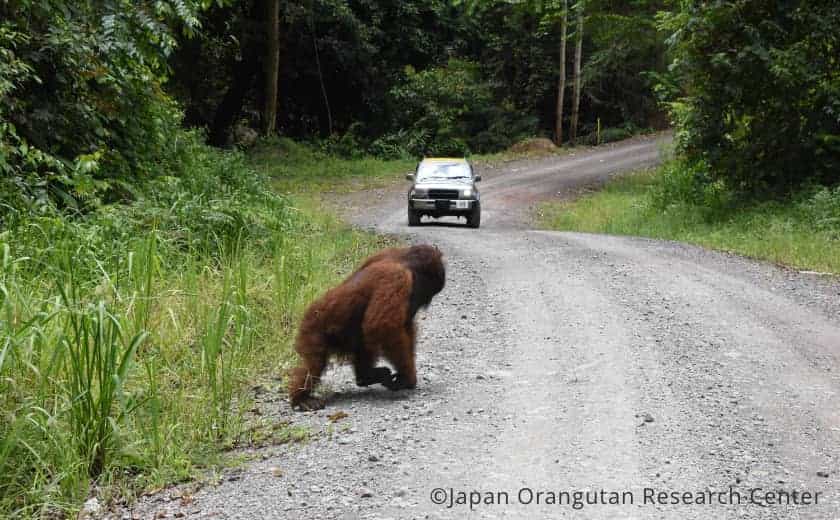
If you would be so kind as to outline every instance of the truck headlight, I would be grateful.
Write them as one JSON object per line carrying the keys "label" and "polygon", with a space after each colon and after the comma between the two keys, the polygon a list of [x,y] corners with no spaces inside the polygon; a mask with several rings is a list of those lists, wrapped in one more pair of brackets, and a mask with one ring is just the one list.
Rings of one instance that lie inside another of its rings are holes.
{"label": "truck headlight", "polygon": [[416,188],[412,190],[411,195],[412,198],[426,198],[428,194],[427,190],[425,189]]}
{"label": "truck headlight", "polygon": [[471,198],[473,194],[473,192],[472,188],[466,188],[462,190],[461,195],[462,198]]}

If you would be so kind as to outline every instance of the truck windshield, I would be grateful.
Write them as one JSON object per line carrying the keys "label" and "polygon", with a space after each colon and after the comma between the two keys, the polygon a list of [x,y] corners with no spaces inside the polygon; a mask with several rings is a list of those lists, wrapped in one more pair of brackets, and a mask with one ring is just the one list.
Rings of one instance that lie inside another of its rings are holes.
{"label": "truck windshield", "polygon": [[454,162],[448,163],[444,162],[429,163],[421,164],[418,169],[417,176],[417,181],[436,179],[467,179],[471,177],[471,173],[468,165],[463,162]]}

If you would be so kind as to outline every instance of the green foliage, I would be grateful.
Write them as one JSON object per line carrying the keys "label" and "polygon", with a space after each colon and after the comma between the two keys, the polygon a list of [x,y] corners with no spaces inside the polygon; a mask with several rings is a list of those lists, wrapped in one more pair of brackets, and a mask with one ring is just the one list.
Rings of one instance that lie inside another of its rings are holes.
{"label": "green foliage", "polygon": [[669,39],[674,56],[671,79],[662,93],[671,92],[672,111],[678,126],[677,138],[681,151],[689,161],[697,161],[708,167],[708,181],[723,180],[732,190],[749,193],[786,191],[811,181],[834,183],[840,181],[840,61],[837,50],[840,46],[840,7],[834,2],[817,1],[772,3],[746,0],[714,3],[683,2],[675,12],[660,15],[660,27],[671,35]]}
{"label": "green foliage", "polygon": [[688,204],[696,206],[698,217],[712,219],[717,215],[732,208],[734,203],[733,195],[721,181],[712,181],[706,177],[707,166],[701,163],[690,163],[686,161],[675,161],[662,166],[660,174],[660,180],[651,192],[651,201],[654,207],[666,210],[674,205],[684,205]]}
{"label": "green foliage", "polygon": [[[174,145],[179,122],[178,110],[160,88],[166,60],[176,42],[168,27],[175,23],[189,29],[198,24],[192,3],[182,1],[141,3],[119,0],[100,2],[79,2],[11,0],[0,5],[0,139],[2,178],[0,192],[15,201],[11,208],[43,211],[50,205],[80,209],[95,207],[104,196],[124,195],[132,179],[153,176]],[[0,210],[0,217],[12,209],[6,206]]]}
{"label": "green foliage", "polygon": [[[92,477],[98,477],[109,461],[110,455],[114,448],[119,426],[125,415],[133,411],[133,403],[126,403],[122,395],[122,388],[137,349],[145,337],[145,333],[140,333],[129,339],[125,338],[118,318],[106,310],[106,304],[102,302],[78,310],[76,303],[68,300],[68,290],[61,289],[67,311],[66,334],[61,336],[59,346],[66,356],[68,378],[64,386],[69,407],[69,422],[75,443],[85,467]],[[68,288],[71,292],[75,288],[71,281]]]}
{"label": "green foliage", "polygon": [[[446,0],[384,0],[353,2],[330,0],[283,1],[281,8],[283,51],[280,76],[281,108],[278,121],[283,134],[300,139],[329,138],[331,130],[342,135],[355,123],[363,123],[365,143],[385,131],[384,99],[406,64],[423,69],[445,60],[448,48],[457,44],[455,12]],[[223,98],[242,73],[239,67],[242,61],[253,60],[255,64],[244,83],[249,87],[243,95],[243,111],[256,126],[254,114],[260,113],[261,101],[252,86],[260,84],[259,73],[264,50],[262,1],[246,0],[215,5],[201,14],[202,29],[196,38],[184,41],[172,57],[173,77],[170,89],[184,105],[188,124],[213,127]],[[328,126],[327,103],[332,117],[333,129]],[[195,70],[209,71],[205,74],[195,74]]]}
{"label": "green foliage", "polygon": [[374,150],[399,156],[446,155],[464,155],[474,152],[494,151],[508,146],[517,140],[534,132],[535,122],[533,118],[523,117],[508,103],[498,105],[494,102],[491,84],[482,81],[478,66],[470,62],[452,59],[447,65],[418,72],[410,67],[406,68],[404,81],[392,89],[389,96],[395,134],[385,136],[373,144]]}
{"label": "green foliage", "polygon": [[265,177],[247,166],[244,154],[240,152],[217,153],[201,143],[201,134],[181,134],[178,160],[173,164],[171,174],[158,176],[150,181],[134,203],[120,213],[135,229],[154,228],[166,234],[169,245],[184,251],[219,258],[231,253],[244,242],[269,252],[273,245],[269,240],[278,232],[284,231],[289,222],[290,202],[269,189]]}
{"label": "green foliage", "polygon": [[[325,147],[345,157],[358,157],[362,150],[389,157],[411,155],[430,146],[449,150],[497,151],[509,144],[513,133],[543,134],[554,130],[558,78],[560,25],[563,3],[558,0],[455,2],[435,0],[341,2],[330,0],[283,3],[281,34],[284,48],[281,70],[279,127],[283,135],[301,140],[327,140]],[[656,74],[665,70],[663,35],[657,32],[653,15],[667,3],[661,0],[589,0],[585,2],[568,1],[569,6],[585,5],[584,74],[581,121],[584,134],[600,119],[605,127],[619,127],[628,122],[638,128],[661,127],[666,124],[651,89]],[[187,125],[211,127],[210,137],[219,134],[220,121],[244,121],[256,128],[262,101],[259,94],[261,60],[264,53],[260,3],[250,0],[214,6],[201,15],[203,29],[196,38],[183,41],[171,60],[174,76],[168,88],[184,105]],[[420,88],[420,83],[451,67],[450,61],[478,64],[468,79],[484,101],[482,124],[470,124],[470,143],[461,135],[442,146],[436,134],[460,133],[445,122],[440,129],[408,122],[393,97],[400,91]],[[574,45],[567,46],[567,74],[571,74]],[[407,66],[418,76],[429,73],[424,80],[405,73]]]}
{"label": "green foliage", "polygon": [[586,50],[583,71],[584,96],[591,104],[589,119],[596,117],[601,118],[604,125],[609,127],[642,128],[653,126],[661,127],[665,122],[653,92],[657,75],[665,71],[665,54],[664,35],[657,30],[654,14],[665,7],[667,2],[645,0],[632,2],[607,0],[592,1],[586,4],[587,17],[584,34],[591,40],[591,47]]}
{"label": "green foliage", "polygon": [[342,134],[335,133],[320,143],[321,147],[326,154],[340,157],[348,159],[360,159],[365,155],[366,147],[364,144],[364,137],[359,133],[363,125],[357,122],[353,124]]}
{"label": "green foliage", "polygon": [[464,58],[480,64],[482,76],[493,80],[494,99],[510,99],[517,109],[529,115],[538,117],[541,128],[553,129],[559,60],[558,51],[560,44],[559,17],[561,10],[557,1],[534,1],[516,2],[502,0],[469,2],[469,11],[463,19],[462,38],[466,41]]}
{"label": "green foliage", "polygon": [[826,233],[834,240],[840,240],[840,187],[829,188],[823,187],[813,187],[805,190],[796,202],[799,213],[805,217],[815,230]]}
{"label": "green foliage", "polygon": [[253,317],[247,306],[248,295],[248,265],[240,258],[239,265],[228,271],[223,279],[220,305],[204,317],[205,328],[199,340],[201,356],[200,372],[203,383],[210,393],[208,414],[212,424],[213,431],[221,435],[229,431],[230,423],[242,419],[232,413],[236,388],[239,378],[237,372],[247,365],[248,357],[254,343]]}
{"label": "green foliage", "polygon": [[[219,464],[219,451],[249,441],[246,413],[253,405],[248,391],[255,381],[272,381],[272,393],[282,391],[274,381],[290,360],[293,331],[307,302],[348,272],[359,259],[383,245],[379,239],[341,226],[319,208],[272,193],[265,172],[273,169],[275,156],[249,161],[239,152],[220,152],[203,145],[199,134],[178,133],[180,152],[154,181],[137,187],[133,204],[109,204],[70,219],[53,209],[44,214],[21,214],[0,233],[0,517],[72,517],[96,478],[97,487],[130,493],[188,478],[200,468]],[[322,154],[297,145],[288,146],[299,170],[315,172]],[[277,435],[276,442],[292,441],[301,437]],[[365,172],[364,164],[351,172]]]}
{"label": "green foliage", "polygon": [[[569,10],[566,56],[567,88],[571,89],[571,75],[573,67],[576,11],[582,8],[586,17],[584,26],[581,113],[581,133],[594,132],[598,118],[604,127],[663,127],[665,123],[653,93],[654,77],[665,70],[663,37],[654,24],[654,14],[668,4],[660,0],[635,0],[631,2],[607,0],[570,1],[566,2]],[[467,42],[465,56],[481,64],[482,76],[494,79],[494,99],[509,99],[521,111],[538,117],[540,129],[553,132],[556,109],[563,2],[556,0],[532,0],[522,1],[498,0],[458,2],[467,5],[467,14],[463,20],[462,38]],[[566,96],[566,118],[570,116],[572,99],[570,89]]]}
{"label": "green foliage", "polygon": [[256,146],[251,154],[251,162],[261,171],[272,178],[274,186],[282,193],[297,193],[315,191],[330,191],[343,190],[350,186],[357,187],[375,187],[389,182],[416,168],[417,161],[413,158],[404,158],[389,160],[368,156],[356,159],[348,159],[324,151],[318,147],[296,142],[286,138],[272,138],[264,140]]}

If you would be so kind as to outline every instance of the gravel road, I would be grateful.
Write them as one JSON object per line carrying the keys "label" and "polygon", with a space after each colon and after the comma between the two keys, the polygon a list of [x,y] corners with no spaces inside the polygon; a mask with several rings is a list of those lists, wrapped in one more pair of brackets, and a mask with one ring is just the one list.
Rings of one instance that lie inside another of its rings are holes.
{"label": "gravel road", "polygon": [[[324,411],[292,414],[281,394],[264,400],[278,421],[288,420],[311,429],[311,442],[264,448],[255,461],[192,494],[177,488],[139,501],[126,517],[362,519],[457,518],[762,518],[840,518],[840,284],[836,279],[803,273],[677,243],[634,238],[529,230],[525,212],[538,199],[567,195],[618,173],[657,162],[661,136],[585,151],[569,157],[522,161],[484,172],[482,229],[475,230],[450,223],[407,228],[402,191],[386,191],[372,197],[379,209],[351,217],[359,224],[415,242],[436,243],[444,252],[448,267],[447,287],[419,318],[418,390],[392,393],[380,388],[357,389],[348,367],[328,372],[329,403]],[[327,417],[340,410],[348,415],[334,423]]]}

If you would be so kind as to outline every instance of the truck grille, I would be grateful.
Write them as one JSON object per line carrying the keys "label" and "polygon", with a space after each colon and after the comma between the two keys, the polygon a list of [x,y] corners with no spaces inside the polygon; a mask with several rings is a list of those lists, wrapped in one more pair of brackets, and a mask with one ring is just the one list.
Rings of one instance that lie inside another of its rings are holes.
{"label": "truck grille", "polygon": [[446,200],[455,200],[459,198],[459,190],[437,189],[430,189],[429,192],[429,199]]}

